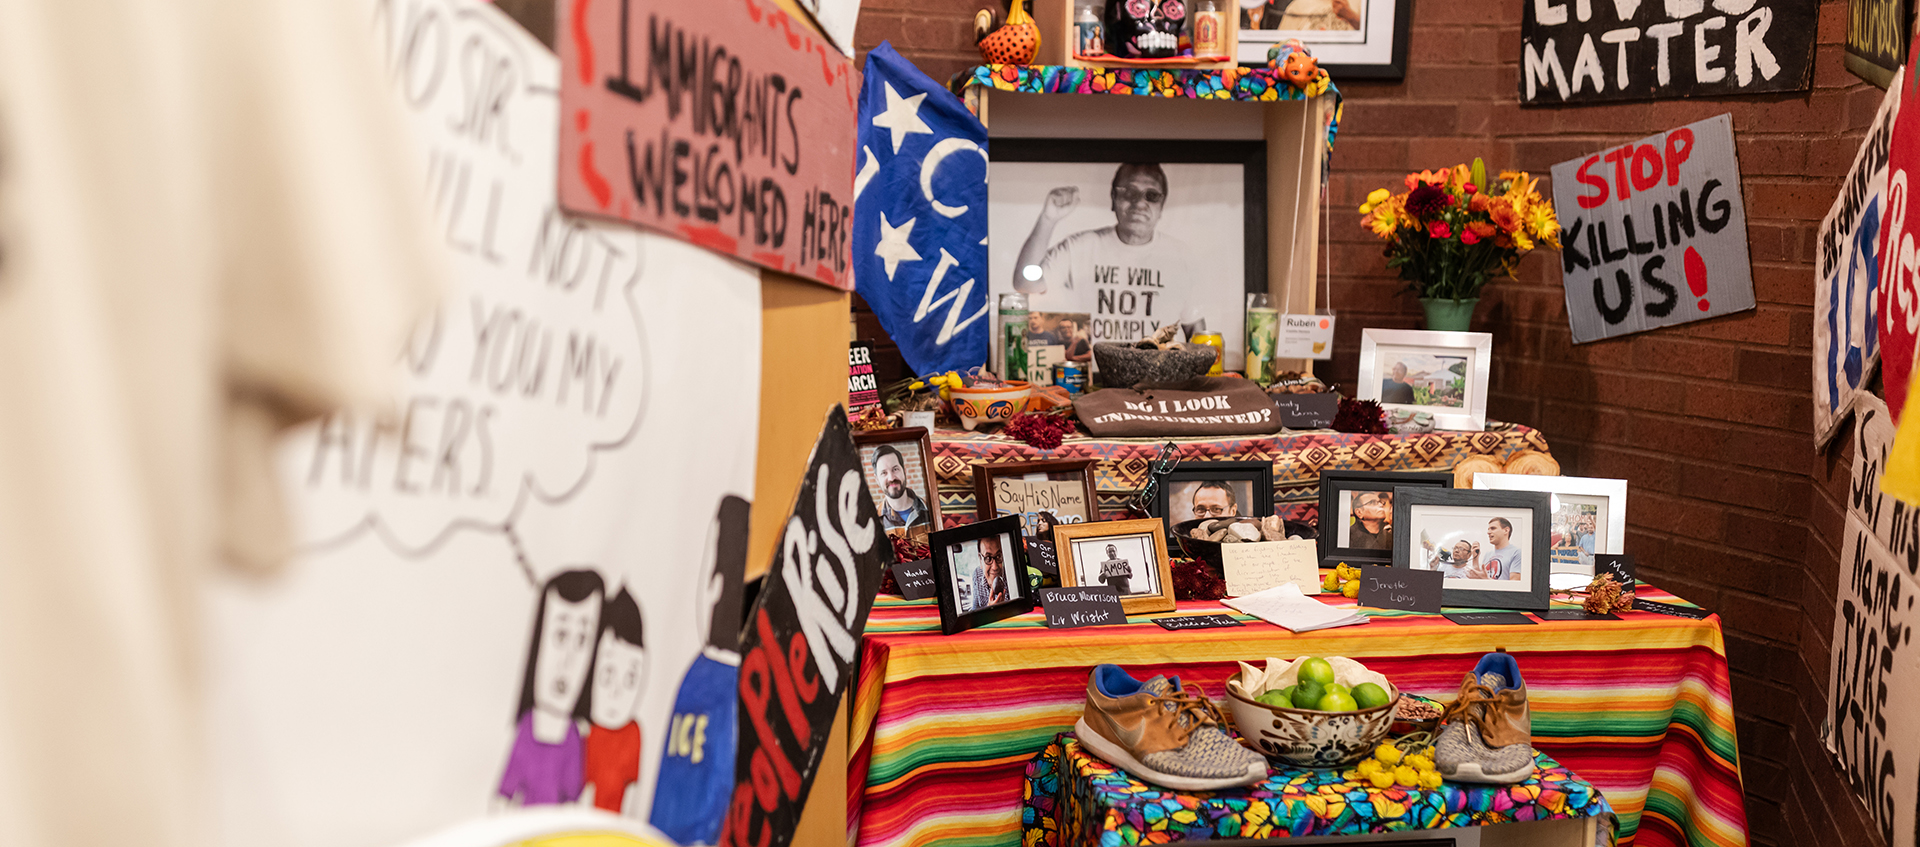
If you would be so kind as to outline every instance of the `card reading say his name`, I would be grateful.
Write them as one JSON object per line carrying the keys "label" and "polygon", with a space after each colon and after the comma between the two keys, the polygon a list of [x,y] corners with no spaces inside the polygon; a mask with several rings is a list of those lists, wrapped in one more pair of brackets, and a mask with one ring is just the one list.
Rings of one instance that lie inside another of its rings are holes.
{"label": "card reading say his name", "polygon": [[1044,608],[1047,626],[1051,628],[1073,628],[1127,623],[1126,617],[1114,586],[1101,585],[1039,589],[1037,596]]}
{"label": "card reading say his name", "polygon": [[931,559],[921,559],[910,562],[899,562],[890,567],[902,598],[910,600],[919,600],[933,598],[937,593]]}
{"label": "card reading say his name", "polygon": [[1203,614],[1199,615],[1178,615],[1155,618],[1151,621],[1169,631],[1244,626],[1243,623],[1226,614]]}
{"label": "card reading say his name", "polygon": [[1360,584],[1357,600],[1360,605],[1376,608],[1435,613],[1441,611],[1444,575],[1441,571],[1416,570],[1405,568],[1363,567],[1359,578]]}

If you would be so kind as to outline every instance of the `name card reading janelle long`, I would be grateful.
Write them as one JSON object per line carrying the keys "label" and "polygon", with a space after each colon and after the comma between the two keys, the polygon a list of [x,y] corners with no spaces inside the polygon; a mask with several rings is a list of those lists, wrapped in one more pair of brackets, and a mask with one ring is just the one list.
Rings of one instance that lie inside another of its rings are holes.
{"label": "name card reading janelle long", "polygon": [[1126,616],[1113,586],[1080,586],[1040,589],[1037,596],[1044,609],[1046,623],[1049,628],[1074,628],[1088,626],[1126,624]]}
{"label": "name card reading janelle long", "polygon": [[1444,575],[1440,571],[1418,570],[1405,568],[1368,567],[1362,569],[1357,600],[1359,605],[1376,608],[1435,613],[1439,612],[1442,604]]}
{"label": "name card reading janelle long", "polygon": [[766,0],[703,0],[686,4],[640,0],[577,0],[559,4],[559,50],[562,60],[559,202],[570,212],[630,221],[733,257],[844,289],[851,289],[849,240],[852,212],[856,83],[849,58]]}

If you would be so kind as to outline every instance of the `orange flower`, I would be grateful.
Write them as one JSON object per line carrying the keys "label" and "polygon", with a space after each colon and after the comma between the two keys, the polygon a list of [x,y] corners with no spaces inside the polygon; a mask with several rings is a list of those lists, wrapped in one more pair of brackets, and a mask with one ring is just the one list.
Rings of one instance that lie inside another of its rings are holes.
{"label": "orange flower", "polygon": [[1483,193],[1475,193],[1469,201],[1468,206],[1470,212],[1479,213],[1487,211],[1489,200],[1489,196]]}
{"label": "orange flower", "polygon": [[1505,233],[1512,233],[1520,227],[1522,220],[1511,200],[1506,197],[1496,197],[1489,201],[1487,211],[1493,224]]}
{"label": "orange flower", "polygon": [[1424,170],[1418,173],[1409,173],[1405,179],[1405,185],[1409,191],[1422,184],[1438,187],[1442,187],[1447,184],[1452,174],[1449,169],[1442,169],[1438,171]]}
{"label": "orange flower", "polygon": [[1482,221],[1475,221],[1467,224],[1465,229],[1475,235],[1477,239],[1484,239],[1489,238],[1495,235],[1497,231],[1496,227],[1490,223]]}

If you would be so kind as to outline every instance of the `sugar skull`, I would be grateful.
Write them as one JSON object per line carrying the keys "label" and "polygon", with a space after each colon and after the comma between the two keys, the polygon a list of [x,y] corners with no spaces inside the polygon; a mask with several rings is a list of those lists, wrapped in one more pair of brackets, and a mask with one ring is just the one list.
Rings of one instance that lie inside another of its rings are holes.
{"label": "sugar skull", "polygon": [[1105,32],[1109,51],[1126,58],[1169,58],[1180,54],[1180,36],[1187,20],[1187,0],[1108,0],[1105,15]]}

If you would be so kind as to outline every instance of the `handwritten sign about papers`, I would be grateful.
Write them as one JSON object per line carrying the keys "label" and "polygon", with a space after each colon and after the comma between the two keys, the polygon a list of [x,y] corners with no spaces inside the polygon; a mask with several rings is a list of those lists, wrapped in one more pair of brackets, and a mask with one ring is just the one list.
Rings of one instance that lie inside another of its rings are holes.
{"label": "handwritten sign about papers", "polygon": [[1359,605],[1376,608],[1435,613],[1441,611],[1444,575],[1439,571],[1417,570],[1408,568],[1366,567],[1361,569],[1359,593],[1357,599]]}
{"label": "handwritten sign about papers", "polygon": [[1040,589],[1037,596],[1044,609],[1047,626],[1051,628],[1075,628],[1089,626],[1125,624],[1126,617],[1115,589],[1111,586],[1080,586]]}
{"label": "handwritten sign about papers", "polygon": [[1317,593],[1320,589],[1316,541],[1296,539],[1284,541],[1220,544],[1228,596],[1244,596],[1288,582],[1296,583],[1304,593]]}
{"label": "handwritten sign about papers", "polygon": [[848,56],[771,3],[751,0],[668,3],[643,0],[576,0],[559,4],[558,38],[562,62],[559,195],[568,212],[627,220],[736,258],[849,290],[856,89]]}
{"label": "handwritten sign about papers", "polygon": [[1552,166],[1554,202],[1562,227],[1562,278],[1574,343],[1583,343],[1753,309],[1755,304],[1740,176],[1729,115],[1721,115]]}

